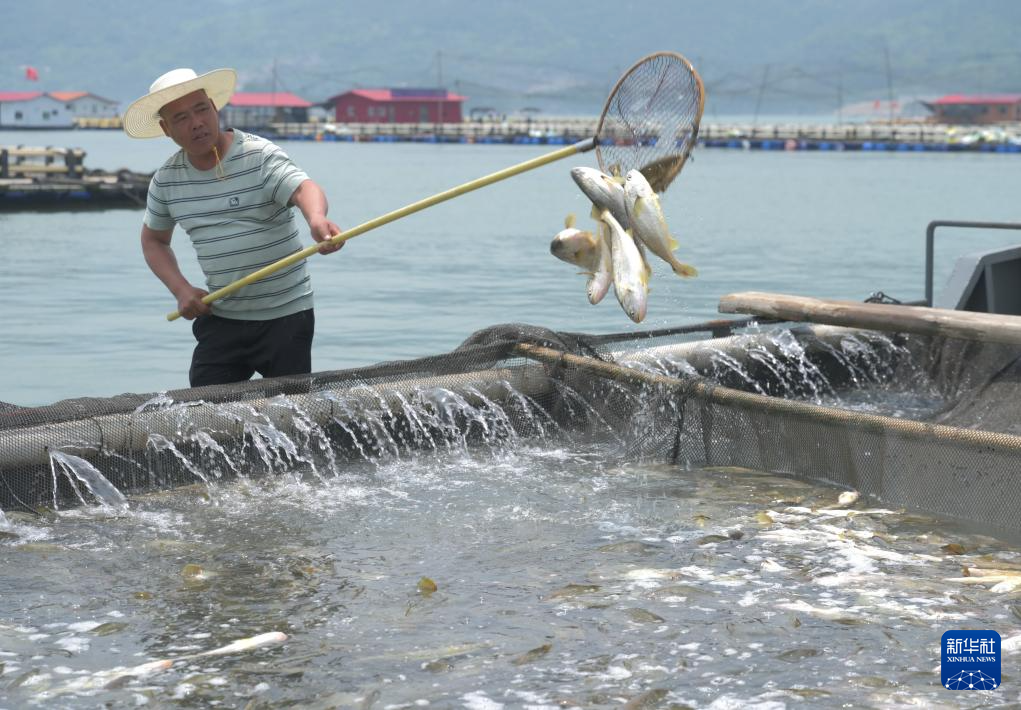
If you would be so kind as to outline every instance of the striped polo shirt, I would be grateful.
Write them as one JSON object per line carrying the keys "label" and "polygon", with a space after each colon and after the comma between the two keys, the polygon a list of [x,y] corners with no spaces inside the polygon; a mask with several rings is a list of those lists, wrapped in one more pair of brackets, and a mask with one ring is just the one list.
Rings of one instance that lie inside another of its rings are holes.
{"label": "striped polo shirt", "polygon": [[[205,277],[207,289],[212,292],[303,248],[289,200],[294,191],[308,176],[276,145],[260,137],[234,129],[232,143],[221,161],[223,172],[195,169],[182,149],[173,155],[154,175],[150,183],[144,223],[153,230],[167,231],[179,223],[190,237]],[[212,303],[213,313],[222,317],[245,320],[266,320],[292,314],[312,307],[312,289],[306,265],[303,260]]]}

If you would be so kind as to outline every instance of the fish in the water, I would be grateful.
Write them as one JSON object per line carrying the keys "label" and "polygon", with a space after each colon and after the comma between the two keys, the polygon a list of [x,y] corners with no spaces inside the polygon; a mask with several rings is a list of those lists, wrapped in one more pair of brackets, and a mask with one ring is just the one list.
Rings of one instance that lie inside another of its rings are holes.
{"label": "fish in the water", "polygon": [[635,239],[641,242],[651,251],[669,264],[676,274],[683,277],[694,277],[698,273],[695,268],[678,260],[672,252],[679,246],[677,242],[669,233],[664,214],[658,197],[640,171],[632,170],[627,173],[624,188],[630,226]]}
{"label": "fish in the water", "polygon": [[50,697],[63,694],[84,692],[113,687],[127,679],[142,679],[170,668],[177,662],[212,656],[224,655],[242,652],[265,646],[278,644],[287,641],[287,635],[281,632],[268,632],[253,637],[240,639],[224,646],[207,651],[166,659],[152,661],[130,668],[119,667],[114,669],[96,672],[74,680],[62,686],[47,691],[40,697]]}
{"label": "fish in the water", "polygon": [[641,322],[646,316],[648,300],[648,282],[650,270],[630,233],[624,230],[608,209],[599,213],[599,219],[608,225],[610,234],[614,290],[618,300],[625,313],[636,323]]}
{"label": "fish in the water", "polygon": [[285,642],[289,637],[283,632],[268,632],[251,637],[240,639],[221,647],[203,652],[177,658],[172,660],[178,661],[188,658],[196,658],[209,656],[224,655],[242,652],[270,645],[274,645]]}
{"label": "fish in the water", "polygon": [[173,664],[172,660],[166,659],[148,662],[131,668],[118,667],[113,669],[99,671],[76,678],[65,684],[39,692],[36,697],[40,699],[47,699],[66,694],[81,694],[93,692],[107,688],[114,688],[128,680],[143,679],[171,668]]}
{"label": "fish in the water", "polygon": [[627,229],[629,225],[626,202],[627,200],[622,182],[619,178],[614,178],[594,168],[588,167],[576,167],[571,170],[571,176],[582,191],[596,207],[600,211],[608,209],[623,229]]}

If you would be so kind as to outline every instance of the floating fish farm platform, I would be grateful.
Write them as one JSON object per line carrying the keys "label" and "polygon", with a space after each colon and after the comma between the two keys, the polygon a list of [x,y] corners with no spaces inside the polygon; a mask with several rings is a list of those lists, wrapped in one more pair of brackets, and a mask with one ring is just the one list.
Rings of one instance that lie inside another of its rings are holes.
{"label": "floating fish farm platform", "polygon": [[151,175],[123,169],[115,172],[99,170],[87,170],[84,166],[85,151],[75,148],[33,147],[0,147],[0,211],[47,209],[65,209],[131,207],[144,207]]}
{"label": "floating fish farm platform", "polygon": [[[699,131],[699,142],[706,147],[767,150],[984,152],[1021,153],[1021,126],[956,126],[922,123],[896,124],[703,124]],[[473,121],[443,124],[420,123],[278,123],[267,126],[238,126],[278,140],[304,140],[360,142],[401,142],[485,144],[561,145],[570,144],[596,134],[597,122],[591,118],[552,118],[544,120]],[[663,139],[652,131],[636,140],[652,142]],[[614,139],[623,143],[634,142],[635,136],[621,135]]]}

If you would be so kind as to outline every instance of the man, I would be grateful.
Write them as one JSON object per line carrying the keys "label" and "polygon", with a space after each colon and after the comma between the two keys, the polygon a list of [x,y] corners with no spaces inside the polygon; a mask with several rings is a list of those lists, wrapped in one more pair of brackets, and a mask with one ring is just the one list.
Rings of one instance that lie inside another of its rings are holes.
{"label": "man", "polygon": [[[198,76],[192,69],[176,69],[156,79],[148,93],[129,106],[124,116],[124,131],[135,138],[168,136],[181,148],[152,176],[141,234],[142,251],[149,268],[175,296],[181,316],[194,322],[192,329],[197,341],[189,373],[191,387],[248,380],[256,371],[265,377],[310,373],[314,323],[312,290],[304,259],[209,305],[201,301],[205,295],[302,249],[291,205],[299,208],[315,241],[324,242],[341,230],[327,218],[328,204],[323,191],[272,142],[236,129],[220,130],[218,110],[230,100],[237,80],[233,69],[220,69]],[[173,228],[179,223],[191,239],[204,274],[208,291],[190,284],[180,270],[171,243]],[[323,244],[320,253],[336,252],[342,245]]]}

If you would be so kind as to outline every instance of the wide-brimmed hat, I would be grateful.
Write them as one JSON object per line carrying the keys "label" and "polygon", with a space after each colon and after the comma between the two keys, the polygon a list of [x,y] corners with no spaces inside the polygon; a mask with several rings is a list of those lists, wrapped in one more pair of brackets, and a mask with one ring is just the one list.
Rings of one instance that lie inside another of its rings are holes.
{"label": "wide-brimmed hat", "polygon": [[127,109],[123,118],[123,128],[129,136],[137,138],[151,138],[165,135],[159,124],[160,119],[159,111],[165,105],[199,89],[204,89],[207,95],[218,109],[224,107],[233,95],[237,79],[236,72],[232,69],[217,69],[198,76],[191,68],[178,68],[164,74],[152,83],[149,93],[133,102]]}

